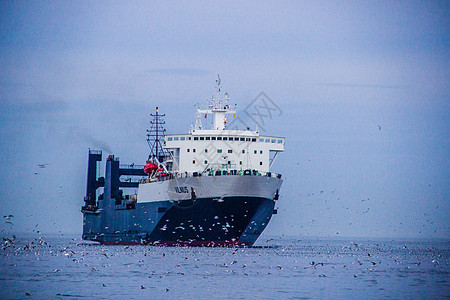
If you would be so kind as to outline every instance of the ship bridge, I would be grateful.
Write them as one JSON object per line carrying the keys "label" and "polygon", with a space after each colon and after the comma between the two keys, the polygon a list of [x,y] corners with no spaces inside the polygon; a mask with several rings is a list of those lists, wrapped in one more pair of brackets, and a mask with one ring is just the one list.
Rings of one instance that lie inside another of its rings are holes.
{"label": "ship bridge", "polygon": [[196,130],[184,135],[166,135],[164,143],[165,147],[171,155],[172,168],[181,172],[202,172],[211,170],[230,169],[242,170],[249,169],[253,169],[262,172],[268,172],[275,161],[277,154],[284,150],[285,139],[283,137],[265,136],[261,135],[256,131],[222,130]]}

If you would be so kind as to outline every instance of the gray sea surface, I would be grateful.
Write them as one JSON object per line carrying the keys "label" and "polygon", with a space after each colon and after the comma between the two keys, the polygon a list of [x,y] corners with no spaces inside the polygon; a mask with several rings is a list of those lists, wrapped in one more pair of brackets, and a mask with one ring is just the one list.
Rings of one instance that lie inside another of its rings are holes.
{"label": "gray sea surface", "polygon": [[249,248],[166,247],[160,246],[106,246],[86,243],[75,236],[49,236],[39,235],[18,237],[3,237],[0,259],[0,299],[74,299],[79,298],[98,299],[102,298],[145,299],[342,299],[437,299],[450,297],[449,264],[450,240],[389,240],[288,238],[284,237],[260,237],[255,247]]}

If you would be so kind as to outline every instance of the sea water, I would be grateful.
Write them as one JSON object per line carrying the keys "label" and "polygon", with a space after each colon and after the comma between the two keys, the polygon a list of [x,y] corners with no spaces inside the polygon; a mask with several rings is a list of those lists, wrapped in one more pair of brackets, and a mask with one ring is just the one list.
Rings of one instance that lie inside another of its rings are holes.
{"label": "sea water", "polygon": [[0,299],[108,298],[137,299],[346,299],[396,299],[450,298],[449,264],[450,244],[449,240],[380,240],[344,239],[340,240],[324,239],[272,237],[261,237],[253,248],[229,248],[97,245],[84,243],[77,237],[46,237],[41,235],[32,237],[4,237],[0,257]]}

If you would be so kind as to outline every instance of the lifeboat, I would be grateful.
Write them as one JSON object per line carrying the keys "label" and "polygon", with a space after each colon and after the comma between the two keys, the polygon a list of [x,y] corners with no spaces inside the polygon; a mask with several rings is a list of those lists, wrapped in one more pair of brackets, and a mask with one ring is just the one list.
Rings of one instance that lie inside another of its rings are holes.
{"label": "lifeboat", "polygon": [[150,161],[147,161],[144,167],[144,171],[145,173],[150,175],[154,173],[155,173],[155,172],[158,168],[157,169],[157,165]]}

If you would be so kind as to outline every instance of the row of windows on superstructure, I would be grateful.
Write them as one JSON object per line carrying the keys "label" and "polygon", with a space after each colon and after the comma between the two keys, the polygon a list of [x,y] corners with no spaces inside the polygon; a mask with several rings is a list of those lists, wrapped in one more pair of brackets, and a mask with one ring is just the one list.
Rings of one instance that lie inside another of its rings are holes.
{"label": "row of windows on superstructure", "polygon": [[[217,149],[217,153],[222,153],[222,149]],[[228,153],[233,153],[233,150],[232,149],[228,149]],[[193,154],[194,152],[195,154],[196,150],[194,147],[192,150]],[[259,154],[263,154],[263,150],[259,150]],[[257,154],[258,152],[258,150],[254,150],[254,154]],[[208,149],[204,149],[204,152],[207,153],[208,153]],[[190,152],[190,150],[191,149],[187,148],[187,152]],[[242,153],[245,154],[245,150],[242,150]]]}
{"label": "row of windows on superstructure", "polygon": [[[228,160],[227,165],[230,165],[231,167],[232,164],[230,160],[229,162]],[[206,160],[204,160],[204,164],[207,165],[208,163],[208,161]],[[239,161],[239,165],[243,165],[243,161]],[[196,164],[196,160],[195,159],[191,162],[194,164]],[[261,160],[259,164],[260,164],[262,167],[263,163]]]}
{"label": "row of windows on superstructure", "polygon": [[[216,140],[221,141],[219,140],[228,141],[247,141],[256,142],[257,138],[231,137],[225,137],[220,136],[216,137],[210,137],[206,136],[206,137],[201,136],[199,137],[193,137],[193,141],[201,140],[201,141],[205,140],[209,141],[210,140]],[[282,143],[283,141],[284,140],[280,139],[260,138],[259,137],[259,142],[274,143]],[[167,137],[167,141],[179,141],[191,140],[192,137],[186,137],[182,136],[180,137]]]}

